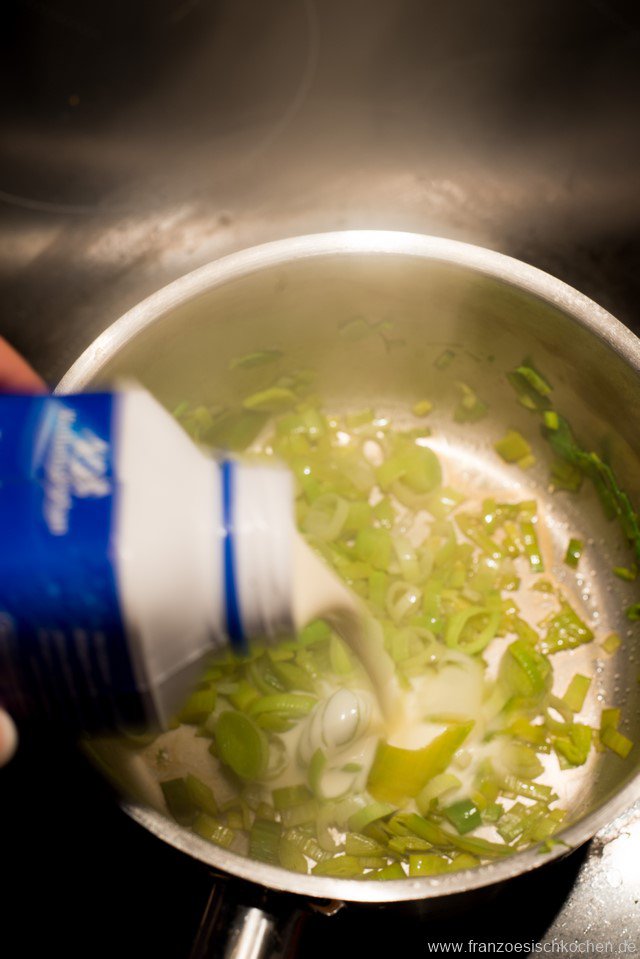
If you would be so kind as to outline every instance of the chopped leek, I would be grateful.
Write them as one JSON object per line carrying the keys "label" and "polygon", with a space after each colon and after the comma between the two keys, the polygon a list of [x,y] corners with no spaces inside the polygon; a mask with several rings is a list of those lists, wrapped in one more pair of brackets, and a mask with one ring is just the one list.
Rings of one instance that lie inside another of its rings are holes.
{"label": "chopped leek", "polygon": [[198,725],[202,724],[208,717],[215,708],[217,695],[215,688],[207,687],[194,690],[180,711],[177,717],[178,721],[185,724]]}
{"label": "chopped leek", "polygon": [[326,493],[316,498],[302,521],[303,530],[316,539],[330,542],[338,538],[346,523],[349,515],[349,504],[344,498],[332,493]]}
{"label": "chopped leek", "polygon": [[340,324],[339,329],[339,336],[343,339],[350,342],[354,342],[370,335],[373,328],[364,317],[356,316]]}
{"label": "chopped leek", "polygon": [[635,603],[626,608],[625,613],[626,617],[631,621],[640,621],[640,603]]}
{"label": "chopped leek", "polygon": [[399,862],[394,862],[376,871],[369,874],[366,878],[380,880],[391,880],[404,879],[406,875],[402,866]]}
{"label": "chopped leek", "polygon": [[376,569],[386,571],[391,561],[392,549],[392,542],[390,534],[387,530],[371,527],[359,531],[356,537],[355,546],[355,553],[359,558],[368,563]]}
{"label": "chopped leek", "polygon": [[280,843],[282,832],[282,825],[275,821],[256,818],[251,828],[249,836],[249,853],[254,858],[272,864],[279,863]]}
{"label": "chopped leek", "polygon": [[608,635],[602,642],[602,648],[606,653],[610,655],[614,654],[621,644],[621,637],[615,632]]}
{"label": "chopped leek", "polygon": [[160,783],[165,802],[170,813],[176,821],[182,824],[187,824],[193,820],[196,811],[194,807],[193,800],[185,779],[179,778],[167,780]]}
{"label": "chopped leek", "polygon": [[627,737],[611,726],[606,726],[600,733],[600,739],[603,744],[625,760],[633,747],[633,742]]}
{"label": "chopped leek", "polygon": [[621,710],[617,707],[603,708],[601,715],[600,730],[602,730],[608,727],[617,728],[619,724],[621,716]]}
{"label": "chopped leek", "polygon": [[279,863],[284,868],[296,872],[306,874],[308,871],[308,865],[307,858],[303,852],[285,834],[280,841],[278,852]]}
{"label": "chopped leek", "polygon": [[[472,606],[452,614],[449,620],[445,636],[445,642],[448,647],[460,649],[470,655],[474,655],[483,651],[496,634],[501,618],[500,611],[484,607]],[[471,638],[463,641],[463,634],[470,621],[481,616],[485,622],[481,629],[475,632]]]}
{"label": "chopped leek", "polygon": [[472,388],[465,383],[459,382],[457,385],[461,395],[460,400],[454,411],[454,420],[459,423],[468,422],[475,422],[483,417],[487,414],[488,408],[486,404],[480,399]]}
{"label": "chopped leek", "polygon": [[260,724],[261,718],[268,716],[275,715],[288,720],[297,720],[309,714],[317,702],[316,697],[299,693],[276,693],[264,696],[250,704],[248,710],[249,715]]}
{"label": "chopped leek", "polygon": [[549,689],[552,681],[552,674],[551,665],[547,657],[539,652],[524,640],[519,639],[510,644],[502,657],[499,670],[499,680],[506,690],[513,695],[524,705],[534,705],[539,702]]}
{"label": "chopped leek", "polygon": [[433,493],[429,495],[426,505],[427,510],[436,518],[442,520],[446,518],[454,509],[463,502],[464,496],[453,488],[446,486],[437,488]]}
{"label": "chopped leek", "polygon": [[565,649],[572,649],[592,641],[594,637],[593,633],[567,602],[563,601],[561,611],[547,619],[542,625],[546,626],[546,634],[541,643],[541,650],[547,654],[552,654]]}
{"label": "chopped leek", "polygon": [[245,409],[258,412],[271,413],[278,413],[291,407],[296,403],[297,399],[296,395],[289,389],[282,387],[274,386],[253,394],[245,399],[243,405]]}
{"label": "chopped leek", "polygon": [[[308,692],[312,694],[316,692],[316,686],[308,671],[295,663],[272,661],[272,668],[273,672],[285,687],[289,691],[295,690]],[[254,699],[246,705],[249,710]]]}
{"label": "chopped leek", "polygon": [[521,524],[521,530],[523,538],[525,553],[529,559],[530,566],[533,572],[539,573],[544,572],[544,565],[539,545],[534,522],[524,521]]}
{"label": "chopped leek", "polygon": [[212,816],[218,815],[218,806],[211,788],[190,772],[185,778],[187,793],[194,807],[199,810]]}
{"label": "chopped leek", "polygon": [[229,370],[242,369],[249,369],[273,363],[280,359],[283,355],[282,351],[277,349],[268,349],[266,350],[254,351],[235,358],[229,364]]}
{"label": "chopped leek", "polygon": [[564,560],[567,565],[575,569],[577,568],[584,548],[584,543],[580,539],[571,538],[568,544]]}
{"label": "chopped leek", "polygon": [[585,699],[591,684],[590,678],[580,674],[576,674],[572,679],[563,697],[564,702],[573,713],[579,713],[583,707]]}
{"label": "chopped leek", "polygon": [[388,840],[387,844],[390,851],[403,856],[413,852],[421,852],[431,850],[432,844],[417,836],[410,835],[394,836]]}
{"label": "chopped leek", "polygon": [[279,811],[281,811],[307,803],[312,798],[312,794],[306,786],[302,785],[283,787],[273,790],[272,796],[274,808]]}
{"label": "chopped leek", "polygon": [[590,727],[576,722],[568,726],[566,736],[557,736],[553,738],[553,747],[558,756],[561,766],[579,766],[584,764],[588,757],[591,745],[592,731]]}
{"label": "chopped leek", "polygon": [[232,844],[235,838],[235,832],[227,826],[205,813],[199,813],[192,824],[192,829],[199,835],[206,840],[222,847],[229,848]]}
{"label": "chopped leek", "polygon": [[402,482],[409,490],[417,494],[425,494],[430,493],[441,484],[442,478],[440,463],[435,453],[429,447],[410,444],[393,456],[389,457],[378,469],[376,474],[381,487],[385,489],[392,488],[398,495],[398,481]]}
{"label": "chopped leek", "polygon": [[325,752],[319,748],[314,752],[310,762],[308,771],[309,783],[313,795],[321,799],[325,798],[322,791],[322,777],[327,764],[327,758]]}
{"label": "chopped leek", "polygon": [[554,489],[566,490],[576,492],[580,489],[583,479],[583,474],[575,465],[560,459],[556,459],[553,463],[551,469],[551,482]]}
{"label": "chopped leek", "polygon": [[[285,372],[263,385],[281,352],[274,349],[245,354],[229,364],[234,371],[247,370],[253,391],[238,408],[181,405],[177,412],[183,426],[200,442],[241,451],[270,430],[262,450],[287,462],[298,486],[297,521],[310,542],[375,615],[401,690],[425,689],[425,701],[412,714],[438,727],[425,747],[406,749],[381,739],[376,712],[365,703],[360,663],[326,622],[318,620],[269,649],[255,647],[242,656],[220,655],[207,669],[177,719],[210,740],[211,768],[226,781],[216,793],[192,773],[160,783],[169,813],[208,841],[233,848],[300,873],[378,880],[437,875],[505,856],[530,843],[550,843],[565,815],[552,788],[543,781],[543,757],[552,752],[563,769],[586,764],[594,747],[627,756],[633,743],[619,731],[619,709],[603,710],[598,733],[574,719],[584,706],[590,683],[588,676],[574,675],[562,698],[552,692],[553,673],[550,656],[592,641],[593,633],[549,578],[526,582],[526,562],[534,574],[544,572],[542,526],[534,499],[506,503],[488,493],[475,503],[447,484],[425,425],[396,429],[370,407],[328,416],[311,393],[313,378],[308,371]],[[617,516],[640,561],[640,528],[636,514],[606,461],[578,446],[565,420],[551,407],[551,385],[527,360],[509,376],[523,406],[537,413],[554,454],[553,487],[576,491],[585,476],[592,480],[609,515]],[[500,457],[525,468],[533,463],[532,446],[518,431],[511,430],[495,444]],[[386,324],[354,316],[339,327],[346,340],[377,335],[389,350],[393,344]],[[488,410],[470,385],[460,382],[455,420],[473,422]],[[561,603],[538,625],[519,609],[521,579],[546,604]],[[484,672],[483,654],[493,643],[504,646],[496,681]],[[584,548],[581,539],[571,538],[565,560],[576,569]],[[632,564],[613,570],[622,580],[633,581],[638,569]],[[613,633],[601,642],[603,652],[615,653],[621,638]],[[412,416],[427,417],[432,402],[418,398]],[[434,364],[443,370],[455,357],[449,349]],[[479,742],[491,748],[491,759],[479,759]],[[640,619],[640,603],[627,610],[630,619]]]}
{"label": "chopped leek", "polygon": [[384,854],[384,847],[374,839],[362,834],[353,832],[349,832],[346,836],[345,841],[345,851],[347,855],[360,856],[378,856]]}
{"label": "chopped leek", "polygon": [[548,735],[544,725],[531,723],[523,716],[519,716],[507,727],[507,731],[516,738],[516,741],[521,740],[535,747],[538,753],[549,753]]}
{"label": "chopped leek", "polygon": [[473,727],[473,722],[449,727],[426,746],[417,750],[402,749],[380,741],[369,775],[367,787],[371,795],[379,801],[399,804],[408,797],[415,797],[430,779],[444,772]]}
{"label": "chopped leek", "polygon": [[610,749],[625,760],[633,747],[633,742],[627,737],[619,732],[617,728],[620,720],[620,708],[607,708],[602,711],[599,735],[600,740],[602,744]]}
{"label": "chopped leek", "polygon": [[238,710],[244,712],[252,702],[259,698],[260,694],[254,686],[246,680],[242,679],[238,683],[235,689],[227,694],[227,697],[233,706]]}
{"label": "chopped leek", "polygon": [[459,849],[466,852],[488,858],[500,858],[512,854],[513,849],[506,845],[493,842],[477,836],[464,836],[451,833],[416,814],[409,814],[406,818],[406,826],[417,835],[431,842],[433,846]]}
{"label": "chopped leek", "polygon": [[604,511],[608,518],[617,517],[627,538],[635,550],[636,558],[640,560],[640,526],[637,515],[628,497],[619,485],[613,469],[594,452],[588,452],[578,445],[566,420],[559,416],[557,429],[546,431],[547,438],[557,456],[574,468],[590,478],[601,501]]}
{"label": "chopped leek", "polygon": [[247,716],[235,711],[225,711],[219,716],[215,726],[215,739],[220,759],[242,779],[253,780],[261,778],[267,769],[268,761],[268,747],[265,735]]}
{"label": "chopped leek", "polygon": [[314,836],[304,832],[296,828],[292,828],[285,833],[283,837],[304,855],[318,862],[331,858],[331,854],[322,848]]}
{"label": "chopped leek", "polygon": [[364,868],[360,859],[354,856],[340,855],[320,862],[313,866],[312,871],[313,875],[326,876],[330,876],[338,878],[352,878],[364,874]]}
{"label": "chopped leek", "polygon": [[329,638],[331,631],[329,626],[322,620],[314,620],[301,630],[298,639],[299,643],[304,646],[319,643]]}
{"label": "chopped leek", "polygon": [[313,823],[317,818],[319,807],[316,799],[311,799],[306,802],[296,805],[280,811],[280,818],[286,829],[308,823]]}
{"label": "chopped leek", "polygon": [[431,411],[434,405],[428,400],[425,399],[418,401],[413,405],[412,410],[415,416],[422,417],[426,417]]}
{"label": "chopped leek", "polygon": [[531,746],[521,742],[513,741],[504,744],[501,751],[501,763],[513,776],[528,779],[534,779],[543,773],[543,767],[535,749]]}
{"label": "chopped leek", "polygon": [[329,656],[332,672],[338,675],[347,675],[353,672],[354,666],[349,652],[344,642],[336,635],[332,635],[329,644]]}
{"label": "chopped leek", "polygon": [[522,380],[526,382],[528,386],[540,396],[545,397],[551,393],[551,387],[544,377],[530,365],[523,365],[517,368],[516,373]]}
{"label": "chopped leek", "polygon": [[476,805],[469,799],[463,799],[443,809],[443,814],[456,829],[459,834],[464,834],[482,825],[482,818]]}
{"label": "chopped leek", "polygon": [[504,806],[497,802],[487,803],[485,808],[482,812],[482,821],[485,823],[497,823],[504,813]]}
{"label": "chopped leek", "polygon": [[238,411],[228,411],[221,414],[216,418],[206,436],[199,436],[199,439],[204,440],[215,448],[237,452],[244,450],[253,442],[265,426],[268,419],[267,413],[242,409]]}
{"label": "chopped leek", "polygon": [[439,370],[444,370],[450,366],[455,357],[454,351],[447,349],[438,356],[434,362],[434,366]]}
{"label": "chopped leek", "polygon": [[520,836],[525,831],[530,813],[529,808],[520,802],[516,802],[513,806],[502,815],[497,826],[497,830],[499,834],[506,843],[511,843]]}
{"label": "chopped leek", "polygon": [[361,809],[351,815],[348,820],[348,824],[350,829],[356,832],[364,830],[373,823],[390,815],[396,810],[395,805],[383,802],[373,802]]}
{"label": "chopped leek", "polygon": [[420,792],[416,798],[416,804],[420,812],[424,814],[428,812],[433,801],[442,799],[446,794],[460,787],[461,783],[457,776],[451,773],[444,772],[432,778]]}
{"label": "chopped leek", "polygon": [[512,430],[508,430],[504,437],[494,444],[494,448],[503,460],[508,463],[519,463],[524,460],[527,461],[532,454],[532,450],[531,446],[518,431]]}
{"label": "chopped leek", "polygon": [[409,876],[415,877],[416,876],[435,875],[449,871],[451,860],[440,854],[434,853],[418,853],[409,856]]}
{"label": "chopped leek", "polygon": [[558,415],[555,411],[551,410],[545,410],[543,413],[543,417],[544,425],[550,430],[555,430],[559,428],[559,419]]}
{"label": "chopped leek", "polygon": [[508,374],[508,378],[516,392],[520,403],[528,409],[533,410],[544,410],[548,403],[548,396],[551,390],[550,386],[542,376],[528,364],[523,364],[514,371]]}

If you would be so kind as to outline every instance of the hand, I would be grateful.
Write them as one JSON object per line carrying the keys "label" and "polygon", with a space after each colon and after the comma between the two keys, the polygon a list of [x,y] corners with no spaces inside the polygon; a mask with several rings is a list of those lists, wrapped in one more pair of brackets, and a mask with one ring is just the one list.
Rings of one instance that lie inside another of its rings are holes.
{"label": "hand", "polygon": [[7,342],[4,338],[0,336],[0,392],[11,393],[46,393],[47,389],[45,382],[32,368]]}
{"label": "hand", "polygon": [[[16,351],[0,336],[0,392],[21,393],[46,393],[46,385],[42,379]],[[11,718],[4,710],[0,709],[0,765],[7,763],[14,753],[17,745],[17,730]]]}
{"label": "hand", "polygon": [[0,709],[0,766],[4,765],[12,758],[17,746],[17,730],[10,716],[2,709]]}

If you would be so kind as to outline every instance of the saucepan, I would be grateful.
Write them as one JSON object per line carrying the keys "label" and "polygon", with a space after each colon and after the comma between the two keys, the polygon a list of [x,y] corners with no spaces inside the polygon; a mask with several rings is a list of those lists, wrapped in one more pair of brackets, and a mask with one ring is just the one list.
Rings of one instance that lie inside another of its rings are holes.
{"label": "saucepan", "polygon": [[[353,408],[368,406],[393,414],[424,395],[434,400],[434,433],[442,410],[442,429],[454,454],[464,455],[466,464],[489,462],[493,442],[509,428],[531,431],[530,412],[517,404],[506,374],[530,356],[553,384],[555,401],[584,442],[606,449],[620,482],[634,502],[640,501],[640,340],[603,309],[556,278],[499,253],[448,240],[399,232],[349,231],[291,238],[240,251],[203,267],[164,288],[121,317],[85,351],[58,385],[61,392],[91,388],[123,376],[137,379],[171,408],[184,401],[224,404],[238,400],[233,358],[257,349],[279,348],[296,368],[314,368],[318,391],[330,406]],[[137,822],[160,839],[213,868],[226,881],[218,882],[196,951],[201,954],[267,956],[278,936],[276,909],[263,906],[262,890],[330,911],[339,904],[413,903],[428,911],[459,906],[472,891],[485,890],[544,865],[588,840],[640,795],[637,749],[624,761],[608,750],[594,754],[587,766],[561,773],[556,785],[569,809],[568,823],[555,846],[543,856],[537,847],[478,868],[431,877],[375,882],[297,874],[244,857],[206,842],[168,818],[151,784],[117,746],[103,750],[98,759],[123,786],[123,808]],[[604,621],[624,639],[613,656],[604,656],[591,644],[571,652],[564,667],[567,682],[577,670],[596,677],[592,724],[603,704],[621,706],[626,736],[640,738],[640,689],[635,651],[639,629],[623,612],[636,598],[634,584],[612,578],[611,567],[630,564],[628,548],[617,524],[607,521],[595,500],[549,490],[548,454],[535,448],[537,462],[520,482],[545,505],[552,538],[575,528],[587,535],[587,545],[578,586],[593,617]],[[464,431],[450,419],[450,401],[457,382],[469,383],[489,406],[488,416]],[[339,335],[352,321],[385,334],[354,339]],[[433,359],[444,352],[456,356],[449,376],[435,376]],[[225,887],[243,890],[240,896],[225,898]]]}

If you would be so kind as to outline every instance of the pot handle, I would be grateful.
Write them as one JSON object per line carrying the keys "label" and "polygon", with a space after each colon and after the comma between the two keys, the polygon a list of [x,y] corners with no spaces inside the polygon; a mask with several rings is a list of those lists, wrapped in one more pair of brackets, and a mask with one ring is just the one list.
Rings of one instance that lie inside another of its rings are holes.
{"label": "pot handle", "polygon": [[189,959],[281,959],[291,959],[295,956],[302,927],[309,913],[303,901],[281,894],[275,897],[257,887],[223,877],[215,877],[209,898],[199,925]]}

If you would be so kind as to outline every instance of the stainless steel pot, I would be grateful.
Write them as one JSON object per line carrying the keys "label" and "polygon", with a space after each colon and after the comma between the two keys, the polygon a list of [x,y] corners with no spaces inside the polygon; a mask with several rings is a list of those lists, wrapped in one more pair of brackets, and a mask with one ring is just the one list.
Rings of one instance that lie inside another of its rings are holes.
{"label": "stainless steel pot", "polygon": [[[355,407],[368,404],[393,412],[425,395],[436,398],[435,429],[439,418],[448,438],[449,457],[484,463],[483,470],[498,470],[491,444],[511,425],[535,436],[536,426],[529,412],[517,406],[504,374],[530,355],[553,382],[556,407],[567,415],[578,434],[594,446],[605,441],[618,475],[636,503],[640,493],[640,341],[604,310],[554,277],[498,253],[443,239],[395,232],[352,231],[305,236],[271,243],[227,256],[169,285],[120,318],[88,348],[59,383],[58,392],[88,388],[120,376],[135,376],[170,407],[183,400],[228,403],[238,399],[237,374],[229,370],[229,359],[252,349],[277,346],[286,351],[292,365],[316,369],[319,392],[334,405]],[[565,773],[556,781],[570,806],[570,823],[559,837],[565,842],[543,857],[535,848],[473,870],[427,878],[378,883],[300,875],[250,860],[205,842],[144,803],[123,799],[127,813],[159,838],[220,871],[266,888],[327,903],[457,902],[459,896],[532,870],[586,841],[640,795],[636,753],[625,763],[609,752],[596,755],[586,768]],[[633,585],[612,581],[611,566],[629,561],[619,528],[605,521],[594,498],[548,493],[548,455],[540,441],[537,463],[525,483],[545,506],[556,547],[569,529],[590,536],[579,586],[591,611],[626,639],[612,658],[593,661],[598,649],[589,645],[574,652],[565,668],[567,680],[576,670],[595,672],[598,701],[622,706],[628,736],[640,737],[640,698],[635,653],[638,631],[623,617],[623,608],[634,600]],[[232,955],[261,955],[271,941],[274,921],[257,906],[239,907],[233,921]],[[489,418],[473,427],[452,425],[449,413],[456,380],[470,383],[490,405]],[[352,344],[338,335],[338,329],[355,316],[389,323],[389,336],[370,335]],[[457,355],[446,377],[434,372],[433,359],[448,347]]]}

